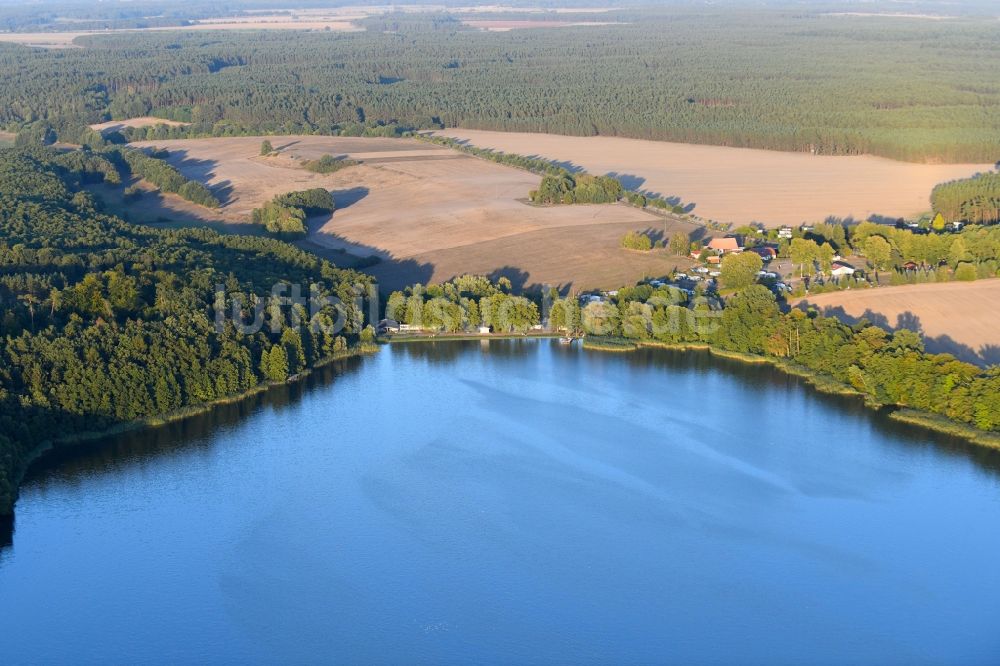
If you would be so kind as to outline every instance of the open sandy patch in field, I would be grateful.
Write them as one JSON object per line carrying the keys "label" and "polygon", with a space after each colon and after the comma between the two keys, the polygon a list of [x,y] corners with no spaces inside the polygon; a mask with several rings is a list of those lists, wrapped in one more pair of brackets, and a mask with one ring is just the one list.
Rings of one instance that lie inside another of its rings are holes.
{"label": "open sandy patch in field", "polygon": [[49,48],[80,48],[74,41],[77,37],[96,35],[111,35],[134,32],[237,30],[249,31],[254,30],[292,30],[346,32],[364,31],[364,28],[355,23],[351,19],[364,17],[363,14],[355,17],[333,18],[308,18],[298,19],[286,17],[238,18],[201,21],[182,26],[161,26],[149,28],[93,31],[23,33],[0,33],[0,42],[10,42],[32,47]]}
{"label": "open sandy patch in field", "polygon": [[252,20],[208,21],[195,23],[185,26],[166,26],[147,29],[157,31],[186,30],[301,30],[344,32],[364,31],[364,28],[350,21],[340,20],[297,20],[288,18],[281,20]]}
{"label": "open sandy patch in field", "polygon": [[904,328],[921,333],[928,351],[953,354],[958,358],[981,365],[1000,364],[1000,279],[971,282],[949,282],[835,292],[808,297],[795,303],[795,307],[814,307],[824,314],[837,317],[849,324],[864,317],[871,322],[891,330]]}
{"label": "open sandy patch in field", "polygon": [[518,29],[574,27],[589,26],[594,27],[614,25],[624,25],[620,22],[578,21],[554,20],[513,20],[491,19],[474,19],[461,21],[467,26],[491,32],[504,32]]}
{"label": "open sandy patch in field", "polygon": [[72,41],[78,37],[93,34],[111,34],[107,31],[101,32],[80,31],[82,32],[56,32],[34,33],[6,33],[0,32],[0,42],[6,42],[41,48],[79,48]]}
{"label": "open sandy patch in field", "polygon": [[128,127],[146,127],[159,125],[180,126],[190,124],[182,122],[146,116],[122,120],[115,120],[89,125],[90,129],[102,132],[107,132],[119,130]]}
{"label": "open sandy patch in field", "polygon": [[678,198],[696,205],[693,212],[703,218],[738,223],[761,222],[769,226],[821,221],[830,215],[863,219],[873,216],[906,217],[928,210],[930,190],[938,183],[992,169],[992,165],[957,164],[935,165],[905,163],[872,156],[839,157],[605,137],[575,137],[558,135],[451,129],[436,133],[467,141],[476,146],[566,162],[596,174],[612,173],[621,177],[626,187]]}
{"label": "open sandy patch in field", "polygon": [[[465,272],[488,273],[503,271],[523,284],[561,284],[577,288],[616,287],[648,275],[663,275],[681,261],[661,253],[640,254],[619,249],[619,239],[629,230],[649,231],[658,239],[677,230],[696,236],[704,230],[687,223],[661,218],[625,205],[533,207],[524,201],[540,179],[537,175],[485,161],[442,147],[404,139],[296,136],[268,138],[279,154],[265,158],[258,155],[262,137],[188,139],[137,143],[139,147],[158,146],[171,152],[167,160],[189,177],[205,183],[225,202],[218,215],[229,223],[247,223],[252,210],[279,193],[321,186],[333,191],[338,208],[332,217],[311,221],[309,241],[314,246],[361,256],[378,255],[383,261],[371,270],[387,288],[398,288],[414,281],[441,281]],[[301,169],[302,162],[328,153],[363,162],[326,176]]]}

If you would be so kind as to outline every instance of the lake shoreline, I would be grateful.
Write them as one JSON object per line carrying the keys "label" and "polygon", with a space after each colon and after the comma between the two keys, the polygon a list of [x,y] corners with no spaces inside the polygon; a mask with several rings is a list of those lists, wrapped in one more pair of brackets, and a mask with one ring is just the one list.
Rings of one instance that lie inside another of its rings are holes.
{"label": "lake shoreline", "polygon": [[[46,440],[34,448],[14,476],[15,488],[19,488],[30,468],[49,453],[125,433],[162,426],[206,413],[218,406],[239,403],[274,388],[298,383],[316,371],[337,361],[369,355],[380,351],[380,343],[354,347],[347,352],[329,357],[282,382],[262,383],[245,392],[166,414],[120,424],[98,431],[77,433],[53,440]],[[582,349],[610,353],[626,353],[646,349],[659,349],[682,352],[705,352],[712,356],[751,365],[769,365],[791,376],[803,379],[809,386],[823,394],[862,398],[863,394],[840,382],[793,363],[758,355],[717,349],[706,343],[666,343],[654,341],[635,341],[622,338],[600,338],[588,340],[585,336]],[[975,429],[971,426],[950,420],[945,417],[901,406],[882,405],[863,398],[865,406],[875,412],[886,411],[890,419],[958,439],[970,444],[994,450],[1000,450],[1000,436]],[[471,334],[418,335],[383,339],[382,344],[400,344],[438,342],[458,342],[500,340],[543,340],[563,337],[554,333],[500,334],[481,335]],[[12,521],[18,494],[16,490],[9,506],[0,506],[0,534],[5,520]]]}
{"label": "lake shoreline", "polygon": [[633,352],[644,348],[663,349],[682,352],[700,351],[716,357],[751,365],[769,365],[788,375],[802,379],[814,389],[822,394],[861,398],[867,408],[876,412],[884,412],[892,420],[925,429],[943,435],[958,438],[967,443],[989,449],[1000,451],[1000,435],[979,430],[969,425],[950,420],[946,417],[898,405],[885,405],[873,402],[858,391],[834,379],[788,361],[751,354],[721,350],[704,343],[665,343],[653,341],[634,341],[626,339],[603,338],[589,343],[585,338],[583,348],[592,351],[615,353]]}
{"label": "lake shoreline", "polygon": [[372,354],[379,351],[379,345],[363,344],[352,348],[345,352],[324,358],[311,367],[291,376],[283,382],[263,382],[244,392],[197,405],[185,407],[163,415],[159,415],[117,424],[105,429],[75,433],[54,439],[42,441],[31,450],[13,476],[15,489],[9,506],[0,505],[0,534],[4,533],[5,521],[10,520],[12,525],[19,488],[31,467],[51,453],[122,434],[160,427],[204,414],[219,406],[237,404],[275,388],[292,385],[302,381],[318,370],[335,362]]}

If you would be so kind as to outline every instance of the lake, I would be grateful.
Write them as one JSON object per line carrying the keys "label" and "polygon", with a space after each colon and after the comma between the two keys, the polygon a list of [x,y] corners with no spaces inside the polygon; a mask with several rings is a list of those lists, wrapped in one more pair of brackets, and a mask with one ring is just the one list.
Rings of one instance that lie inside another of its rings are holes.
{"label": "lake", "polygon": [[823,396],[773,369],[660,350],[605,355],[543,340],[399,344],[329,368],[303,382],[190,420],[48,457],[28,476],[17,505],[14,530],[0,549],[0,661],[6,663],[761,663],[994,664],[1000,661],[1000,456],[888,420],[850,399]]}

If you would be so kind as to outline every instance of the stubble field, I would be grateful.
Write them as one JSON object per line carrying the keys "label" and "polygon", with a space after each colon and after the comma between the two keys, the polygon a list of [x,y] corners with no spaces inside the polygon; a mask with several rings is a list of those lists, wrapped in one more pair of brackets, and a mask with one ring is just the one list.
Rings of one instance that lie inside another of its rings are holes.
{"label": "stubble field", "polygon": [[[213,138],[136,143],[140,147],[158,146],[171,152],[168,161],[190,178],[206,183],[225,203],[219,211],[202,211],[202,222],[248,225],[251,210],[279,193],[322,186],[333,191],[338,208],[332,216],[310,220],[309,246],[330,251],[345,251],[360,257],[375,255],[382,261],[368,270],[378,278],[384,289],[394,289],[413,282],[441,281],[466,272],[505,275],[521,286],[549,284],[574,289],[613,287],[669,272],[676,265],[687,265],[687,260],[660,253],[638,253],[620,249],[619,240],[628,230],[648,231],[658,239],[679,230],[696,238],[703,229],[677,220],[667,220],[625,205],[560,206],[540,207],[528,204],[525,197],[541,180],[534,174],[485,161],[445,148],[407,139],[296,136],[269,138],[279,154],[267,157],[259,156],[261,137]],[[327,176],[303,170],[302,162],[328,154],[362,162]],[[168,204],[174,196],[160,199]],[[189,206],[182,212],[190,218]]]}
{"label": "stubble field", "polygon": [[558,135],[449,129],[436,134],[467,141],[476,146],[561,161],[597,174],[615,174],[622,178],[626,186],[695,204],[693,212],[703,218],[740,224],[758,222],[771,226],[821,221],[830,216],[867,219],[873,216],[906,217],[929,210],[929,193],[935,184],[992,169],[992,165],[958,164],[913,164],[870,156],[828,156],[609,137],[579,137]]}
{"label": "stubble field", "polygon": [[921,333],[928,351],[951,353],[964,360],[983,365],[1000,363],[1000,279],[971,282],[951,282],[835,292],[808,297],[795,304],[800,307],[815,307],[821,312],[852,324],[864,316],[872,323],[893,330],[904,328]]}

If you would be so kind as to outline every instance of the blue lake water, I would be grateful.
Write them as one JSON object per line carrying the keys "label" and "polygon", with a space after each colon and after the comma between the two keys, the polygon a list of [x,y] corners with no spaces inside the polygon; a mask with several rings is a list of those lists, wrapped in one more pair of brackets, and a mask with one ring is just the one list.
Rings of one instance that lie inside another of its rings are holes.
{"label": "blue lake water", "polygon": [[20,494],[11,542],[0,550],[0,663],[709,663],[998,664],[1000,655],[1000,456],[892,422],[848,399],[825,397],[773,370],[659,350],[622,355],[587,352],[546,340],[394,345],[369,358],[343,363],[299,385],[174,425],[50,457],[33,471]]}

